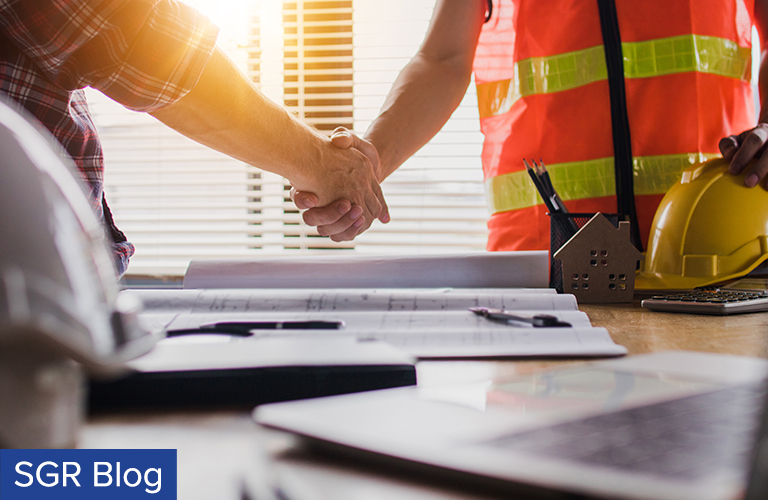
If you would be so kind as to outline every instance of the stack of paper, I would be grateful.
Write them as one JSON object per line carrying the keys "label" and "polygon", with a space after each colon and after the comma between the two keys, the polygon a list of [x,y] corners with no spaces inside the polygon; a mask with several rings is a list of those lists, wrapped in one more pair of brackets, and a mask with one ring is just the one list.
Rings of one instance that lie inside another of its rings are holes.
{"label": "stack of paper", "polygon": [[[226,342],[248,342],[255,338],[290,337],[332,338],[350,337],[359,342],[384,341],[415,357],[436,358],[531,356],[609,356],[625,354],[627,349],[614,343],[606,329],[592,326],[586,314],[579,311],[573,295],[557,295],[552,289],[532,288],[546,283],[548,257],[546,252],[475,253],[470,256],[404,257],[347,257],[343,259],[270,259],[263,261],[235,261],[193,262],[185,279],[185,288],[196,284],[200,289],[172,290],[137,290],[122,292],[134,294],[145,303],[144,321],[154,330],[191,331],[219,323],[253,324],[249,336],[225,337]],[[498,308],[526,316],[549,314],[573,326],[569,327],[532,327],[524,323],[492,321],[468,311],[472,307]],[[338,328],[297,327],[305,324],[338,324]],[[373,287],[359,287],[364,282]],[[468,282],[483,288],[470,287]],[[253,288],[242,287],[249,282]]]}

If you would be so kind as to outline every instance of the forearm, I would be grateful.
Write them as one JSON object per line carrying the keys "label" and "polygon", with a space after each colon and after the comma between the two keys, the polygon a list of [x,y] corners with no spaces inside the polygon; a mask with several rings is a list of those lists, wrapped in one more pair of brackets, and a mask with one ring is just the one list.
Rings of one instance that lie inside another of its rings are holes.
{"label": "forearm", "polygon": [[[719,143],[719,148],[724,157],[729,163],[729,170],[731,174],[738,175],[745,172],[744,182],[747,187],[753,187],[762,182],[768,175],[768,155],[762,154],[768,142],[768,57],[768,51],[762,51],[758,79],[758,88],[761,106],[757,125],[753,128],[723,138]],[[755,24],[761,40],[765,40],[768,35],[768,0],[755,0],[754,6]],[[768,190],[768,185],[763,185]]]}
{"label": "forearm", "polygon": [[461,101],[470,82],[475,51],[485,16],[486,0],[438,0],[433,17],[422,47],[397,78],[386,100],[379,117],[374,121],[366,134],[366,138],[376,146],[380,156],[379,181],[383,180],[433,137],[448,120]]}
{"label": "forearm", "polygon": [[[361,151],[372,163],[372,173],[380,183],[434,136],[443,126],[460,103],[470,81],[475,52],[485,17],[487,5],[486,0],[437,0],[434,13],[424,42],[416,55],[399,75],[386,99],[379,116],[372,123],[365,136],[368,142],[355,137],[349,138],[337,137],[336,144],[342,149]],[[315,225],[327,235],[340,235],[340,239],[350,239],[349,231],[353,231],[352,237],[360,232],[350,228],[353,217],[339,217],[338,203],[331,206],[311,194],[298,191],[299,205],[308,210],[302,215],[308,224]],[[384,223],[390,218],[385,212],[381,219]]]}
{"label": "forearm", "polygon": [[386,99],[379,116],[371,125],[364,137],[376,146],[380,159],[379,181],[383,180],[428,142],[446,123],[463,98],[470,81],[471,69],[451,61],[435,61],[419,53],[399,75]]}
{"label": "forearm", "polygon": [[253,166],[284,176],[297,186],[310,187],[318,166],[323,164],[323,155],[326,138],[300,122],[284,109],[270,100],[256,88],[228,57],[217,48],[202,73],[198,82],[190,92],[178,101],[152,113],[157,119],[186,136],[198,142]]}
{"label": "forearm", "polygon": [[265,97],[232,62],[217,48],[197,82],[190,92],[179,100],[152,113],[159,120],[192,139],[251,165],[286,177],[295,188],[314,193],[323,206],[341,198],[363,207],[364,230],[377,218],[386,216],[386,206],[371,162],[356,149],[339,149],[332,146],[330,140],[297,120],[288,112]]}
{"label": "forearm", "polygon": [[755,24],[762,45],[760,57],[761,59],[759,67],[758,80],[758,86],[760,109],[758,123],[764,123],[768,121],[768,49],[765,42],[768,38],[768,0],[755,0],[754,7]]}
{"label": "forearm", "polygon": [[761,61],[759,69],[758,86],[760,108],[758,120],[758,123],[764,123],[768,122],[768,50],[763,50],[761,54]]}

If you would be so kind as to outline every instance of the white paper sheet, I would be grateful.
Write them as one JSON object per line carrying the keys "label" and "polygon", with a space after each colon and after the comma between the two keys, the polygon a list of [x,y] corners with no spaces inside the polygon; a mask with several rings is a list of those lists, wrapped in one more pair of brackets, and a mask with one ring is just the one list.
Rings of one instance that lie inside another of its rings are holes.
{"label": "white paper sheet", "polygon": [[[185,342],[219,344],[225,342],[247,344],[273,338],[302,338],[315,342],[323,338],[334,342],[341,338],[351,338],[359,342],[384,342],[400,350],[403,354],[423,359],[434,358],[447,358],[573,356],[584,357],[625,355],[627,349],[614,343],[606,329],[594,327],[549,328],[518,327],[499,325],[486,325],[485,327],[471,330],[458,328],[385,329],[357,330],[348,326],[339,331],[315,330],[265,330],[247,338],[231,336],[209,335],[183,337]],[[195,324],[208,324],[212,318],[201,315],[178,315],[169,326],[173,328]]]}
{"label": "white paper sheet", "polygon": [[510,310],[577,310],[577,302],[574,296],[569,294],[557,294],[551,289],[442,289],[265,289],[161,290],[127,290],[122,293],[131,294],[141,300],[146,311],[163,311],[208,313],[259,312],[371,311],[436,311],[465,310],[471,307],[486,307]]}
{"label": "white paper sheet", "polygon": [[543,288],[548,286],[549,255],[545,250],[524,252],[492,252],[423,256],[386,256],[353,254],[349,255],[286,257],[223,260],[195,259],[190,263],[184,279],[184,288],[434,288],[443,287],[466,288]]}
{"label": "white paper sheet", "polygon": [[[505,332],[513,328],[532,328],[523,323],[508,324],[487,319],[468,311],[445,311],[441,312],[423,311],[400,311],[396,312],[362,311],[346,311],[342,312],[273,312],[251,313],[182,313],[165,316],[171,318],[165,328],[169,330],[180,330],[198,328],[203,325],[225,322],[280,322],[303,321],[339,321],[343,323],[342,327],[336,330],[310,331],[311,335],[315,333],[361,336],[367,338],[372,335],[382,332],[401,335],[434,331],[456,334],[473,333],[482,334],[494,332]],[[592,327],[586,314],[580,311],[548,311],[547,314],[569,323],[575,327]],[[543,313],[540,311],[514,311],[520,315],[529,316]],[[304,330],[280,330],[278,334],[308,333]],[[275,331],[266,330],[256,333],[269,335]]]}
{"label": "white paper sheet", "polygon": [[[137,290],[122,292],[136,295],[147,307],[141,318],[153,330],[186,330],[221,322],[335,320],[344,322],[343,328],[336,330],[254,330],[253,337],[246,338],[214,336],[201,337],[200,342],[247,342],[253,338],[292,337],[330,338],[351,337],[360,342],[384,341],[410,355],[422,358],[532,356],[604,356],[625,354],[627,349],[614,343],[605,329],[592,327],[586,314],[577,310],[575,299],[570,295],[560,295],[543,290],[528,291],[509,289],[481,290],[453,289],[308,290]],[[522,324],[505,324],[485,319],[470,312],[467,308],[475,306],[498,307],[524,315],[549,314],[572,324],[572,328],[535,328]]]}
{"label": "white paper sheet", "polygon": [[152,352],[129,362],[129,366],[139,371],[150,372],[267,367],[290,366],[330,366],[411,364],[415,361],[400,350],[381,342],[356,342],[353,338],[345,337],[308,339],[290,338],[263,338],[241,343],[234,349],[230,342],[218,342],[209,340],[203,343],[181,337],[161,340]]}

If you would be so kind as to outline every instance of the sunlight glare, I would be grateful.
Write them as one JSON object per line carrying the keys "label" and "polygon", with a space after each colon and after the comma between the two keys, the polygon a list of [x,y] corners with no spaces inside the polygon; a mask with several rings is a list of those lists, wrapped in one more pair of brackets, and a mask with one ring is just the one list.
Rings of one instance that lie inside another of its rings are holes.
{"label": "sunlight glare", "polygon": [[269,97],[277,102],[282,102],[282,90],[283,80],[282,69],[283,45],[282,8],[283,0],[180,0],[203,13],[220,29],[217,44],[245,71],[248,66],[249,50],[252,41],[249,37],[249,31],[253,26],[254,14],[259,16],[260,45],[259,49],[260,77],[260,89]]}

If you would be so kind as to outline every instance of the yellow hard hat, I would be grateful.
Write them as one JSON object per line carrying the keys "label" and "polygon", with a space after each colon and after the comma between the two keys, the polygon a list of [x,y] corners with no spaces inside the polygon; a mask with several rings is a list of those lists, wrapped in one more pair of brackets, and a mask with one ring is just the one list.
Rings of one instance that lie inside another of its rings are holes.
{"label": "yellow hard hat", "polygon": [[683,172],[681,181],[670,188],[658,207],[652,224],[646,257],[636,277],[635,285],[636,289],[688,289],[713,284],[745,275],[768,258],[768,192],[761,186],[750,188],[744,185],[745,174],[731,176],[728,172],[728,162],[720,158],[690,167]]}

